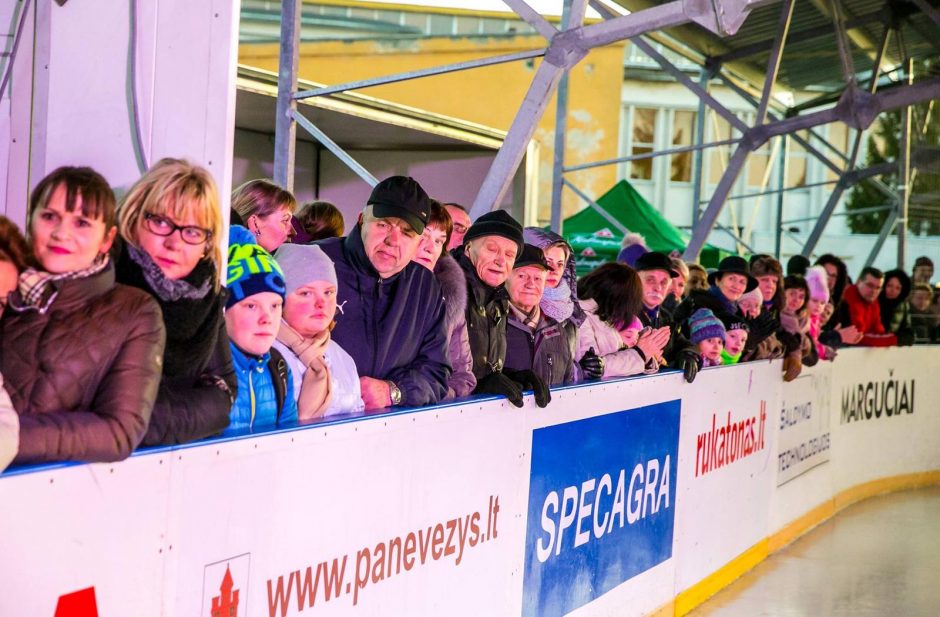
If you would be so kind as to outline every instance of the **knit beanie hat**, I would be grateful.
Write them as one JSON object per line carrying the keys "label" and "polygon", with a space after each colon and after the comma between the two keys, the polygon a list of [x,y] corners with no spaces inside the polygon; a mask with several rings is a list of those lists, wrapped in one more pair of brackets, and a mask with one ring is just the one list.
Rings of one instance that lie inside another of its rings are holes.
{"label": "knit beanie hat", "polygon": [[805,277],[806,282],[809,289],[809,298],[815,300],[825,302],[829,301],[828,274],[824,267],[816,265],[807,269]]}
{"label": "knit beanie hat", "polygon": [[755,287],[755,288],[749,291],[744,294],[738,299],[738,303],[747,299],[752,299],[756,300],[761,305],[764,301],[763,295],[759,287]]}
{"label": "knit beanie hat", "polygon": [[515,242],[518,246],[517,254],[522,254],[524,241],[522,225],[514,219],[510,214],[503,210],[495,210],[487,213],[479,217],[470,227],[464,237],[464,244],[476,238],[488,236],[500,236]]}
{"label": "knit beanie hat", "polygon": [[337,280],[334,264],[319,246],[313,245],[290,244],[284,243],[277,249],[274,256],[284,275],[286,295],[289,295],[298,288],[315,281],[326,281],[336,286]]}
{"label": "knit beanie hat", "polygon": [[727,317],[723,320],[723,324],[727,333],[734,330],[743,330],[749,333],[750,332],[750,328],[748,324],[744,319],[737,315],[732,315]]}
{"label": "knit beanie hat", "polygon": [[695,311],[690,318],[690,339],[693,344],[697,344],[704,340],[712,338],[720,338],[724,341],[726,337],[726,331],[724,325],[714,314],[710,309],[700,308]]}
{"label": "knit beanie hat", "polygon": [[635,233],[626,234],[622,243],[622,248],[617,257],[617,261],[625,264],[631,267],[635,267],[636,261],[642,256],[650,252],[642,235]]}
{"label": "knit beanie hat", "polygon": [[285,283],[283,273],[274,258],[263,248],[256,243],[254,236],[245,227],[234,225],[230,227],[226,286],[229,292],[226,304],[226,309],[252,295],[264,292],[272,292],[285,297]]}
{"label": "knit beanie hat", "polygon": [[804,276],[807,269],[810,265],[810,260],[799,254],[794,255],[788,260],[786,269],[787,275],[797,275]]}

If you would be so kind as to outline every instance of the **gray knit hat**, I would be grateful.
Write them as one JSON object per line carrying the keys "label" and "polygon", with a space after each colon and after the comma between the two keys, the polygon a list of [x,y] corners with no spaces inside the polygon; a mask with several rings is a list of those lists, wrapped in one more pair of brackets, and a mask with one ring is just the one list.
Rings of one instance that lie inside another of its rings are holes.
{"label": "gray knit hat", "polygon": [[298,288],[315,281],[326,281],[336,285],[337,279],[334,264],[319,246],[285,243],[278,248],[274,256],[283,271],[286,285],[286,294],[290,294]]}

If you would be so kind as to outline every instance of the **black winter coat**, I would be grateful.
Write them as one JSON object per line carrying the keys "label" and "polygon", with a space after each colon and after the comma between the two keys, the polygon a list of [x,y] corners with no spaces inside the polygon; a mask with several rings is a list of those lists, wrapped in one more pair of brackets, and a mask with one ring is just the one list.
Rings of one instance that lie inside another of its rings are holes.
{"label": "black winter coat", "polygon": [[[160,387],[147,431],[142,442],[144,446],[166,445],[186,443],[217,434],[229,426],[231,408],[238,386],[233,366],[223,313],[225,290],[218,292],[210,290],[204,298],[164,301],[146,280],[139,265],[128,255],[126,247],[121,247],[116,262],[117,282],[143,290],[152,296],[160,306],[166,331],[166,343]],[[212,264],[202,261],[186,281],[197,285],[211,276]],[[228,392],[216,384],[218,378],[225,382]]]}
{"label": "black winter coat", "polygon": [[543,314],[538,328],[533,332],[518,320],[510,310],[507,328],[507,348],[504,368],[511,370],[532,370],[549,386],[561,384],[575,380],[574,357],[577,340],[577,329],[568,319],[560,324],[555,320]]}
{"label": "black winter coat", "polygon": [[338,284],[337,298],[340,309],[337,313],[332,338],[354,358],[359,375],[394,381],[402,393],[402,406],[418,406],[436,403],[446,396],[451,367],[447,358],[447,338],[442,290],[433,272],[412,261],[400,272],[386,279],[380,278],[366,255],[361,236],[361,227],[357,224],[345,238],[332,238],[316,242],[334,263]]}
{"label": "black winter coat", "polygon": [[666,326],[670,328],[671,336],[663,351],[663,357],[670,367],[674,366],[678,354],[686,348],[698,354],[696,347],[681,332],[672,312],[661,304],[652,317],[645,308],[638,317],[643,325],[655,329]]}
{"label": "black winter coat", "polygon": [[507,344],[508,295],[503,285],[495,288],[488,286],[480,280],[473,265],[461,248],[457,248],[451,253],[463,269],[466,276],[468,292],[467,296],[466,319],[471,353],[473,357],[473,371],[478,381],[495,372],[501,372],[505,364]]}
{"label": "black winter coat", "polygon": [[[708,290],[694,290],[683,301],[675,311],[674,318],[680,330],[684,335],[690,332],[688,320],[695,311],[700,308],[710,309],[718,319],[725,323],[732,319],[741,319],[750,326],[754,320],[747,319],[736,303],[732,305],[723,296],[719,297],[721,293],[717,288],[713,287]],[[755,334],[756,328],[751,327],[742,356],[746,356],[756,348],[772,331],[762,336]]]}

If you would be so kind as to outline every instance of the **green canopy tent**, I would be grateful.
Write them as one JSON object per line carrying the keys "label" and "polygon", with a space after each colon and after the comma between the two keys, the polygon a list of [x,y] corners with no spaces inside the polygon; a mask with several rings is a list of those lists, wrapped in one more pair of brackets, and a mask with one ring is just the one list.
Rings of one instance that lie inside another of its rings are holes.
{"label": "green canopy tent", "polygon": [[[647,247],[654,251],[666,253],[685,250],[689,238],[687,234],[670,223],[625,180],[621,180],[596,201],[610,217],[630,232],[641,234],[645,238]],[[605,262],[616,260],[625,234],[617,225],[592,207],[588,207],[563,221],[563,234],[576,253],[579,274],[587,272]],[[731,253],[707,244],[702,251],[700,261],[704,267],[717,267],[719,261]]]}

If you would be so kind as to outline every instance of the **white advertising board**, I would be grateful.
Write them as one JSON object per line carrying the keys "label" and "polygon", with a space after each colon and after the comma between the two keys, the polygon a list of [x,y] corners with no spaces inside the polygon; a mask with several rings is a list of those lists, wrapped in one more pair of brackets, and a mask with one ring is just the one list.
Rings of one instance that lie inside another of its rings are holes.
{"label": "white advertising board", "polygon": [[780,381],[779,363],[757,362],[704,370],[694,383],[684,385],[680,441],[676,531],[674,553],[681,556],[676,565],[676,593],[685,590],[750,548],[767,536],[767,507],[773,474],[772,413],[778,406],[779,386],[769,387],[773,380]]}
{"label": "white advertising board", "polygon": [[940,398],[940,381],[937,377],[937,369],[940,365],[940,347],[923,347],[878,349],[859,349],[840,354],[832,366],[833,381],[832,394],[833,471],[834,491],[838,492],[872,480],[908,473],[940,469],[940,416],[937,412],[937,402]]}
{"label": "white advertising board", "polygon": [[[899,350],[849,350],[833,363],[813,367],[794,383],[782,384],[779,361],[704,370],[692,385],[675,373],[555,389],[551,406],[539,410],[529,398],[521,411],[498,399],[327,422],[271,433],[140,453],[114,465],[68,465],[0,475],[0,523],[0,614],[61,617],[135,616],[296,615],[645,615],[672,601],[755,545],[845,489],[882,478],[940,469],[940,414],[931,413],[940,385],[931,375],[940,347]],[[827,416],[832,447],[795,457],[782,469],[780,456],[825,433]]]}
{"label": "white advertising board", "polygon": [[774,419],[777,430],[777,447],[776,470],[777,486],[782,485],[812,468],[829,460],[831,443],[830,430],[831,373],[827,364],[818,371],[807,371],[792,382],[783,386],[780,405]]}

